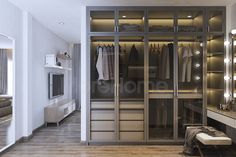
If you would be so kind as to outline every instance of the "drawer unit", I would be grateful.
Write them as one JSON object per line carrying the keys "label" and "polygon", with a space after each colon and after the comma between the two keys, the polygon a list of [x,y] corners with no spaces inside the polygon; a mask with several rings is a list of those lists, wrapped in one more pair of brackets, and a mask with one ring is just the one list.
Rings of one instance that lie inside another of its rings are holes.
{"label": "drawer unit", "polygon": [[114,120],[115,115],[114,110],[95,110],[91,111],[91,120]]}
{"label": "drawer unit", "polygon": [[115,130],[114,121],[91,121],[91,131],[113,131]]}
{"label": "drawer unit", "polygon": [[143,121],[144,119],[144,111],[142,110],[120,110],[120,120],[132,120]]}
{"label": "drawer unit", "polygon": [[91,132],[91,140],[96,141],[114,141],[115,139],[115,133],[113,132]]}
{"label": "drawer unit", "polygon": [[123,141],[140,141],[144,140],[144,132],[120,132],[120,140]]}
{"label": "drawer unit", "polygon": [[114,102],[91,102],[91,109],[114,109],[115,107],[115,106]]}
{"label": "drawer unit", "polygon": [[135,101],[131,102],[120,102],[120,107],[118,108],[123,109],[144,109],[144,102],[142,101]]}
{"label": "drawer unit", "polygon": [[120,131],[144,131],[144,122],[142,121],[120,121]]}

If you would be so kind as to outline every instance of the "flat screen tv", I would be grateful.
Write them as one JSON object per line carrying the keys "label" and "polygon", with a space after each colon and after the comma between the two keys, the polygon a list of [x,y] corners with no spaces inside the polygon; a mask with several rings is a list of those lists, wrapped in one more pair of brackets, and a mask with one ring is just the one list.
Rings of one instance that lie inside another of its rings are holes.
{"label": "flat screen tv", "polygon": [[48,76],[48,88],[49,94],[48,92],[49,98],[50,99],[51,99],[64,95],[64,74],[53,73],[49,73]]}

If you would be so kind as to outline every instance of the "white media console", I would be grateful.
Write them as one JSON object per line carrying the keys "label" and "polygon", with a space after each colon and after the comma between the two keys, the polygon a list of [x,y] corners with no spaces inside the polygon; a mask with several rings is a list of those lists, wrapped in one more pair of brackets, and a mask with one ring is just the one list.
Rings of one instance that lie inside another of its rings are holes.
{"label": "white media console", "polygon": [[56,103],[54,103],[45,107],[44,112],[45,123],[47,127],[48,122],[49,123],[56,123],[58,127],[59,126],[59,122],[65,118],[73,112],[75,111],[76,107],[75,100],[69,99],[65,99]]}

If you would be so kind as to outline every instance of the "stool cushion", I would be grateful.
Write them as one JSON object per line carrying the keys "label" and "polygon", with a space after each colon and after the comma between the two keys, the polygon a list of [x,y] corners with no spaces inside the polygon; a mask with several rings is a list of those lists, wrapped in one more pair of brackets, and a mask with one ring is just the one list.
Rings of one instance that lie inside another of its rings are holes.
{"label": "stool cushion", "polygon": [[202,144],[207,145],[230,145],[232,144],[232,140],[228,137],[214,137],[209,135],[205,133],[199,133],[196,135],[196,139],[202,143]]}

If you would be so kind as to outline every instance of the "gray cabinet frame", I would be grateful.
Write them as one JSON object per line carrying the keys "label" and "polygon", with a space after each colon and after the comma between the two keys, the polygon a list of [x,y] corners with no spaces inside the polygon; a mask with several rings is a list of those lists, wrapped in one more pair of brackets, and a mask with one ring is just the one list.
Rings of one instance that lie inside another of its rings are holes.
{"label": "gray cabinet frame", "polygon": [[[120,36],[140,36],[144,37],[144,83],[145,81],[144,92],[144,140],[137,142],[140,143],[178,143],[183,141],[178,140],[178,100],[178,96],[174,94],[177,93],[178,85],[178,68],[176,65],[174,71],[174,93],[173,93],[174,117],[173,121],[174,123],[173,132],[174,130],[174,136],[173,140],[162,140],[158,141],[149,139],[148,131],[149,125],[149,117],[148,113],[149,109],[149,98],[150,98],[148,90],[149,74],[148,68],[149,66],[149,56],[148,51],[149,47],[148,43],[148,39],[150,35],[172,35],[174,38],[174,52],[178,51],[177,50],[178,36],[183,35],[190,35],[188,36],[197,35],[202,36],[204,42],[203,55],[203,96],[202,95],[203,103],[203,124],[206,125],[207,123],[207,78],[205,77],[207,74],[207,36],[220,34],[225,36],[226,30],[226,22],[224,18],[223,24],[223,28],[222,32],[208,32],[208,23],[209,11],[214,10],[212,11],[218,10],[223,12],[223,17],[227,17],[226,16],[226,8],[221,6],[213,7],[174,7],[160,6],[162,7],[154,7],[150,6],[144,7],[95,7],[91,7],[87,7],[87,37],[87,66],[90,70],[90,37],[97,36],[110,36],[114,37],[115,47],[115,64],[116,62],[115,71],[115,96],[114,100],[115,106],[115,129],[116,139],[115,141],[107,142],[104,141],[104,143],[133,143],[131,142],[123,142],[118,140],[119,138],[119,89],[117,85],[119,84],[119,49],[118,45]],[[134,11],[144,11],[144,15],[145,19],[144,24],[144,32],[118,32],[116,27],[118,26],[119,14],[119,10]],[[192,10],[203,11],[203,32],[193,32],[187,33],[181,32],[177,32],[176,26],[178,26],[178,10],[185,11]],[[170,33],[162,32],[149,32],[148,15],[149,11],[155,11],[168,10],[174,12],[174,23],[175,31]],[[115,25],[114,32],[91,32],[90,27],[90,11],[114,11],[114,15]],[[86,137],[88,143],[95,143],[99,141],[90,140],[91,131],[90,130],[91,111],[90,104],[87,104],[87,139]],[[87,73],[88,80],[87,85],[88,89],[90,89],[90,73]],[[174,56],[174,65],[178,64],[178,58]],[[90,90],[87,94],[87,101],[90,102]],[[101,141],[98,142],[101,143]]]}

